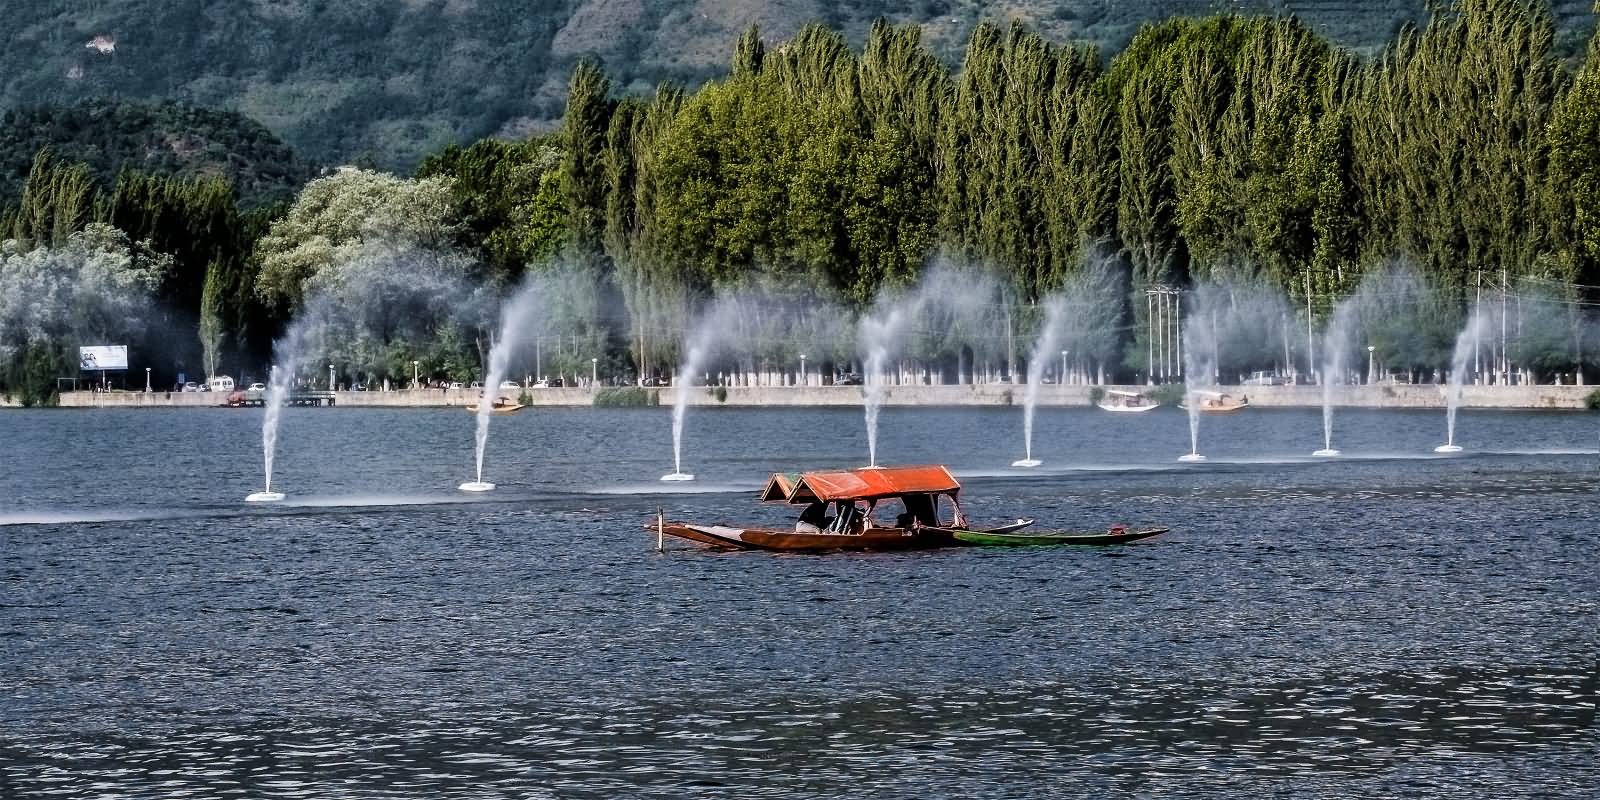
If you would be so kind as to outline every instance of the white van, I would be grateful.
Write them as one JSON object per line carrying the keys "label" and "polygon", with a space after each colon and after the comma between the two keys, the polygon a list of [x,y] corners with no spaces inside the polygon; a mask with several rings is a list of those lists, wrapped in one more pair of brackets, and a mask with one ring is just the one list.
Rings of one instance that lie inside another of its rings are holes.
{"label": "white van", "polygon": [[220,376],[213,376],[207,382],[210,391],[217,392],[230,392],[234,390],[235,386],[235,380],[229,376],[224,375]]}

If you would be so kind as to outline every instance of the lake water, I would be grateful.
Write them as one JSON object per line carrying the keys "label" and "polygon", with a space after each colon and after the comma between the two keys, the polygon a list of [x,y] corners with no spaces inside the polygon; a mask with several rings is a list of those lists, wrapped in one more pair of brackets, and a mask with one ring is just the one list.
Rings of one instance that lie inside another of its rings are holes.
{"label": "lake water", "polygon": [[273,485],[290,496],[278,506],[247,506],[241,498],[261,488],[260,410],[0,411],[0,797],[275,798],[863,797],[1245,796],[1592,797],[1600,780],[1596,718],[1600,417],[1576,413],[1462,412],[1459,457],[1433,456],[1445,433],[1443,413],[1339,412],[1335,461],[1310,458],[1322,445],[1320,412],[1260,409],[1202,421],[1201,466],[1176,463],[1188,447],[1187,419],[1174,411],[1124,417],[1085,410],[1040,410],[1031,472],[1007,467],[1022,454],[1020,409],[885,409],[880,461],[948,463],[965,481],[964,505],[978,522],[1035,515],[1041,528],[1099,528],[1114,522],[1171,525],[1170,535],[1124,548],[961,549],[897,554],[780,555],[655,549],[650,519],[783,522],[783,513],[752,498],[769,471],[862,464],[866,449],[859,409],[690,409],[684,464],[695,484],[658,483],[673,468],[667,410],[539,409],[493,420],[485,477],[501,489],[473,498],[452,489],[472,476],[472,418],[458,410],[287,409]]}

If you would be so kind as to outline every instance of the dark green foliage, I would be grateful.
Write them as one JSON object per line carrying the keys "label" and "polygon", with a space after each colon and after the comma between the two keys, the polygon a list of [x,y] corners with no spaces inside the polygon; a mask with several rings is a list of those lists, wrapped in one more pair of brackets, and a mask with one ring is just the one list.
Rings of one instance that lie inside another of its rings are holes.
{"label": "dark green foliage", "polygon": [[241,115],[169,101],[148,103],[89,100],[65,106],[32,106],[6,112],[0,119],[0,197],[16,197],[37,153],[48,147],[62,163],[84,163],[97,186],[107,190],[125,169],[184,178],[222,178],[236,186],[246,206],[288,199],[312,173],[280,140],[259,123]]}
{"label": "dark green foliage", "polygon": [[518,281],[527,265],[552,258],[566,242],[565,199],[560,196],[562,150],[553,137],[539,137],[512,144],[488,138],[465,148],[452,145],[426,158],[418,170],[418,177],[449,176],[464,222],[460,247],[481,252],[491,278],[504,285]]}
{"label": "dark green foliage", "polygon": [[1594,390],[1585,396],[1584,405],[1587,410],[1600,410],[1600,390]]}
{"label": "dark green foliage", "polygon": [[[688,93],[670,83],[641,95],[637,64],[582,58],[618,45],[571,46],[574,30],[541,27],[526,46],[555,41],[570,79],[540,82],[540,97],[565,87],[565,119],[551,136],[438,148],[437,129],[411,131],[430,150],[420,174],[449,176],[465,224],[459,244],[480,251],[493,281],[510,284],[529,266],[564,259],[586,285],[585,308],[616,309],[572,323],[594,342],[626,347],[641,378],[672,362],[697,302],[719,289],[757,288],[856,304],[916,282],[933,255],[992,268],[1003,277],[1006,302],[1028,305],[1091,277],[1132,299],[1079,314],[1124,340],[1097,343],[1097,361],[1146,329],[1144,291],[1155,284],[1246,283],[1297,296],[1292,313],[1323,316],[1378,266],[1399,259],[1445,290],[1436,307],[1407,309],[1408,329],[1368,331],[1395,340],[1383,355],[1394,367],[1437,368],[1469,292],[1486,272],[1556,286],[1563,301],[1578,299],[1573,282],[1600,283],[1600,121],[1600,80],[1589,62],[1573,81],[1561,67],[1556,21],[1542,1],[1459,0],[1379,49],[1343,51],[1318,34],[1328,18],[1365,4],[1321,4],[1306,24],[1289,16],[1174,18],[1133,31],[1144,6],[1111,3],[1033,21],[1046,32],[1065,21],[1076,31],[1121,31],[1107,39],[1128,46],[1108,63],[1094,46],[1036,32],[1022,25],[974,24],[955,70],[957,41],[942,29],[860,20],[868,6],[827,9],[841,29],[804,26],[780,47],[751,29],[725,32],[716,64],[725,77]],[[248,296],[254,269],[244,257],[270,211],[243,217],[224,183],[129,175],[98,191],[91,171],[45,155],[0,225],[26,241],[51,242],[101,216],[175,258],[161,297],[192,316],[209,269],[227,329],[257,342],[270,321]],[[371,131],[424,107],[432,122],[457,99],[419,100],[412,89],[390,88],[382,103],[362,88],[380,60],[368,38],[441,43],[460,32],[431,30],[402,7],[359,2],[348,8],[290,6],[285,15],[325,19],[350,91],[317,125],[363,127],[331,150],[384,141]],[[1520,363],[1548,373],[1575,365],[1581,338],[1566,323],[1532,328]],[[461,17],[520,30],[598,10],[577,1],[529,11],[468,2]],[[101,131],[145,119],[132,112],[84,121],[50,116],[47,129],[95,129],[93,141],[145,142]],[[496,126],[514,109],[502,103],[459,131]],[[384,62],[395,76],[430,57],[405,51]],[[413,150],[367,150],[384,163],[406,162]],[[161,106],[201,127],[216,122],[181,106]],[[1259,352],[1230,349],[1230,358],[1269,357],[1285,335]],[[640,25],[665,24],[666,11],[640,10]],[[1125,351],[1136,369],[1146,350],[1141,340]],[[1207,11],[1178,2],[1165,11]],[[638,33],[613,38],[643,46]]]}
{"label": "dark green foliage", "polygon": [[0,386],[8,387],[12,398],[26,407],[55,405],[58,399],[57,377],[65,373],[61,365],[77,363],[73,353],[65,342],[27,344],[8,360],[0,361]]}
{"label": "dark green foliage", "polygon": [[[670,0],[654,2],[471,0],[401,3],[384,1],[229,3],[182,0],[104,0],[85,6],[38,0],[10,0],[6,5],[7,47],[0,49],[0,108],[108,97],[136,100],[179,98],[253,115],[317,164],[369,163],[404,171],[444,144],[555,126],[561,115],[565,77],[581,57],[602,58],[619,86],[638,92],[665,80],[695,85],[727,73],[729,44],[750,21],[783,39],[813,20],[840,30],[858,46],[876,19],[923,29],[930,51],[947,64],[960,63],[963,46],[981,18],[1018,18],[1050,40],[1084,42],[1110,53],[1124,48],[1141,24],[1166,17],[1205,15],[1224,7],[1245,14],[1297,14],[1322,36],[1362,52],[1374,51],[1393,38],[1401,24],[1423,19],[1424,0],[1324,0],[1290,3],[1279,0],[1127,0],[1088,2],[1021,0],[1003,5],[934,0],[910,4],[879,0],[839,3],[811,0],[766,4]],[[1558,1],[1561,55],[1579,54],[1593,23],[1587,0]],[[102,53],[84,46],[101,33],[115,38],[115,52]],[[249,204],[255,193],[241,181],[241,194]]]}
{"label": "dark green foliage", "polygon": [[622,408],[651,407],[659,405],[659,392],[641,387],[608,387],[597,390],[593,400],[593,406],[599,408]]}
{"label": "dark green foliage", "polygon": [[61,163],[48,148],[35,153],[15,207],[7,209],[6,220],[8,224],[0,233],[0,238],[16,239],[24,247],[61,245],[70,236],[92,220],[97,196],[89,169],[83,164]]}

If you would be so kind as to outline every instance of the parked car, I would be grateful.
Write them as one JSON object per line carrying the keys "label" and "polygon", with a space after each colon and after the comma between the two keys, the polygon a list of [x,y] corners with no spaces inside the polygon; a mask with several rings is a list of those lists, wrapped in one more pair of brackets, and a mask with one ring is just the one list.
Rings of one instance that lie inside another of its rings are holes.
{"label": "parked car", "polygon": [[1282,377],[1270,372],[1264,371],[1257,371],[1243,381],[1243,385],[1259,385],[1263,386],[1278,385],[1284,385],[1284,380]]}
{"label": "parked car", "polygon": [[463,382],[450,382],[447,388],[454,390],[460,390],[465,388]]}
{"label": "parked car", "polygon": [[254,382],[247,387],[247,391],[254,392],[262,392],[268,390],[265,384],[258,382]]}
{"label": "parked car", "polygon": [[843,373],[835,377],[834,385],[860,385],[863,383],[861,375],[853,373]]}
{"label": "parked car", "polygon": [[503,381],[499,384],[499,388],[503,390],[508,389],[516,390],[522,388],[521,385],[516,382],[507,380],[508,381]]}
{"label": "parked car", "polygon": [[195,381],[184,382],[181,388],[181,392],[197,392],[201,390],[199,386]]}

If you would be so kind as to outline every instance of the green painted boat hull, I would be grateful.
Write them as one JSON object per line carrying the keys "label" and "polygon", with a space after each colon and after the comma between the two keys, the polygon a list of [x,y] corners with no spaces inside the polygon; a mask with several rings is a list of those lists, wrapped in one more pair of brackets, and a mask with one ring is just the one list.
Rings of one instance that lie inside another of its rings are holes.
{"label": "green painted boat hull", "polygon": [[1167,533],[1168,528],[1149,528],[1137,530],[1127,530],[1085,533],[998,533],[958,530],[950,531],[950,535],[959,543],[972,546],[1001,546],[1005,547],[1026,546],[1087,545],[1112,545],[1136,541]]}

